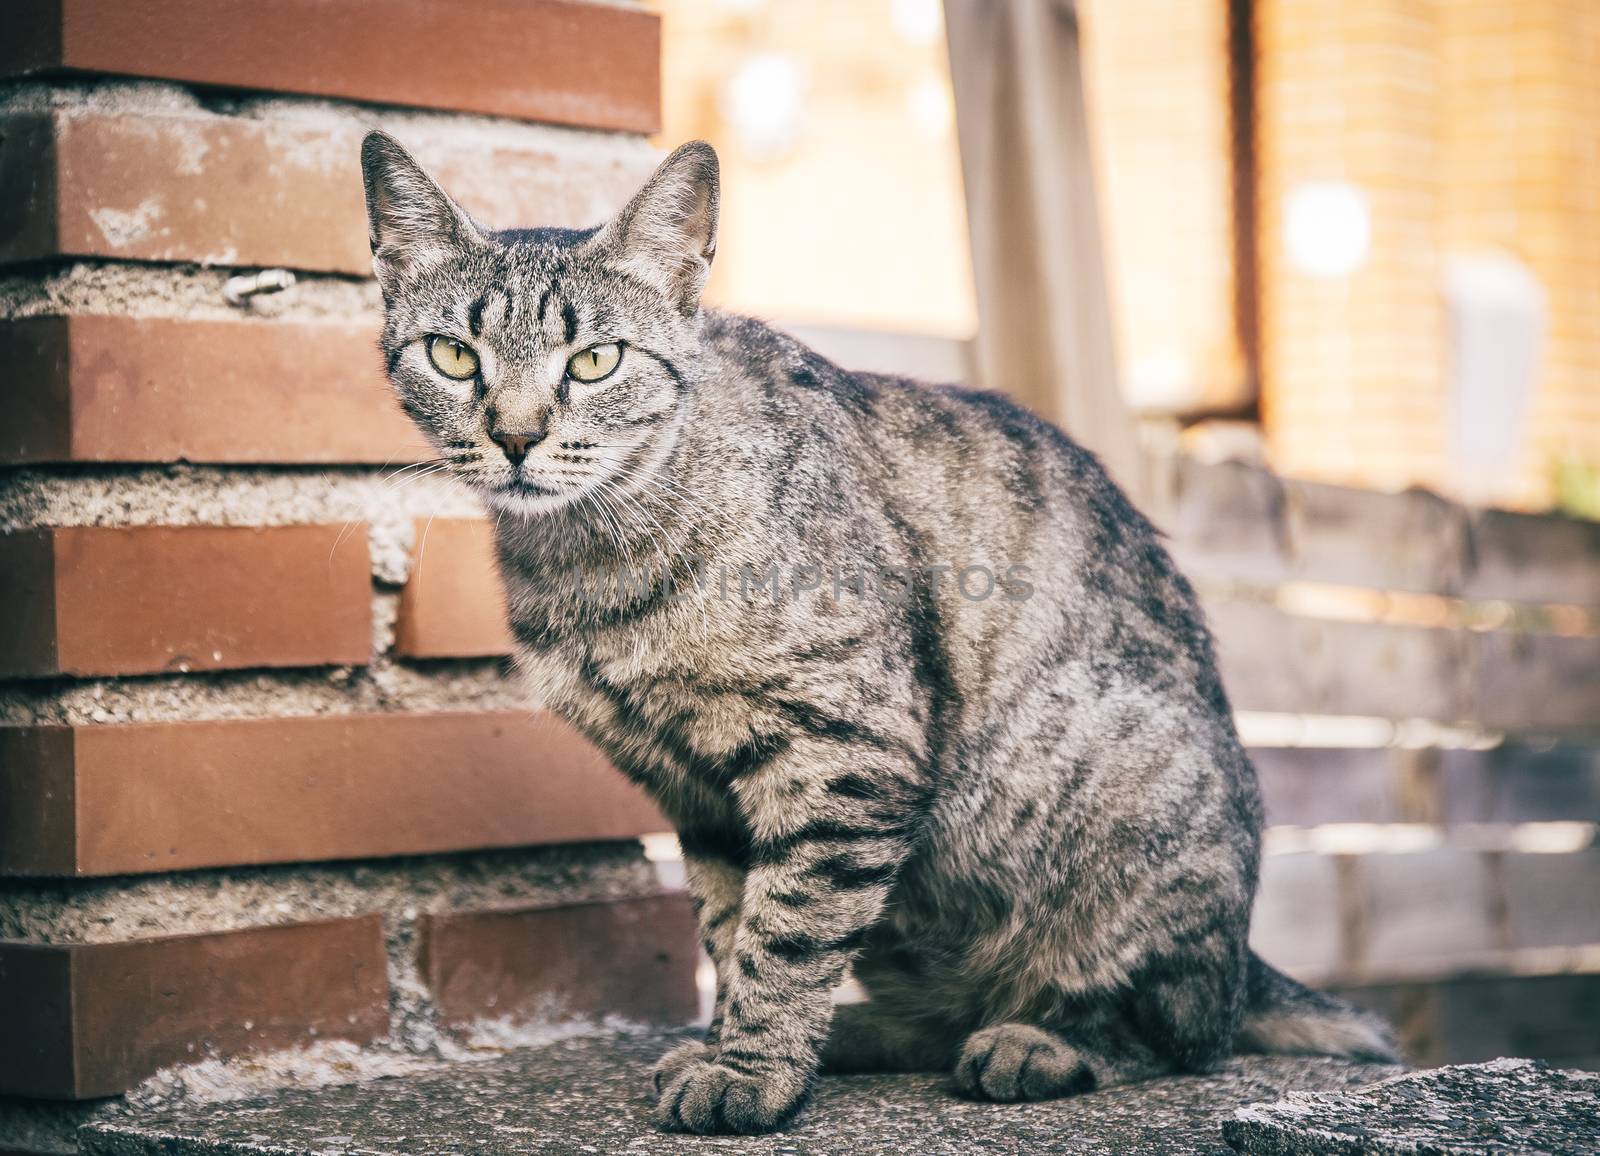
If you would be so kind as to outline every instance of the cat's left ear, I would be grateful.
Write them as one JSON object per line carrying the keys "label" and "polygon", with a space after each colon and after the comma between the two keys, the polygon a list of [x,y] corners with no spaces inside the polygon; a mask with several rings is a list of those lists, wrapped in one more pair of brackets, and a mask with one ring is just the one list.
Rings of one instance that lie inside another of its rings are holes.
{"label": "cat's left ear", "polygon": [[639,277],[658,287],[685,316],[695,313],[715,255],[719,207],[719,163],[714,149],[702,140],[683,144],[664,160],[635,197],[600,233],[595,242],[610,248],[622,264]]}
{"label": "cat's left ear", "polygon": [[480,229],[394,138],[375,130],[364,139],[361,154],[375,275],[387,297],[395,279],[424,264],[449,261],[463,251],[487,244]]}

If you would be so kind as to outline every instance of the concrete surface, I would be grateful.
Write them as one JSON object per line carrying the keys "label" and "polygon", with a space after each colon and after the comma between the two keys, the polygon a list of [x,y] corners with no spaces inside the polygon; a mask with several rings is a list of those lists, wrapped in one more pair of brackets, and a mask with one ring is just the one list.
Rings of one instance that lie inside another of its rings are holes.
{"label": "concrete surface", "polygon": [[1519,1153],[1575,1154],[1600,1152],[1600,1073],[1556,1070],[1531,1059],[1503,1059],[1482,1064],[1454,1066],[1398,1076],[1367,1088],[1338,1092],[1295,1091],[1276,1103],[1242,1108],[1223,1124],[1224,1136],[1235,1149],[1250,1156],[1317,1156],[1321,1154],[1414,1153],[1441,1156],[1484,1156]]}
{"label": "concrete surface", "polygon": [[37,944],[108,943],[153,936],[225,931],[275,924],[380,913],[394,936],[394,954],[410,958],[410,930],[422,912],[473,910],[511,905],[620,899],[657,893],[657,874],[636,840],[602,843],[559,845],[346,862],[207,869],[180,873],[86,879],[0,879],[0,940]]}
{"label": "concrete surface", "polygon": [[538,710],[539,704],[514,677],[508,677],[500,659],[437,660],[403,664],[386,655],[362,667],[235,671],[79,680],[58,679],[0,683],[0,724],[29,725],[43,724],[76,725],[234,719],[402,711]]}
{"label": "concrete surface", "polygon": [[224,1156],[288,1152],[333,1156],[497,1156],[514,1153],[918,1153],[1022,1152],[1228,1154],[1220,1126],[1234,1109],[1300,1089],[1336,1092],[1392,1075],[1399,1069],[1318,1059],[1256,1058],[1234,1060],[1213,1076],[1167,1079],[1054,1102],[1018,1105],[976,1103],[954,1098],[937,1075],[823,1078],[811,1105],[791,1131],[759,1138],[665,1136],[651,1125],[648,1067],[675,1039],[657,1034],[576,1038],[483,1063],[453,1065],[448,1070],[314,1092],[294,1091],[260,1099],[187,1107],[88,1126],[80,1136],[84,1152],[93,1156]]}

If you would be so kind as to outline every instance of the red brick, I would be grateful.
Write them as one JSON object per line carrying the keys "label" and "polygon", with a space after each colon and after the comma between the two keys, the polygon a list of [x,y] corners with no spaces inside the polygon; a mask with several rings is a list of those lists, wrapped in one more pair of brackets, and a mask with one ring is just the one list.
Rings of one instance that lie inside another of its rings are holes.
{"label": "red brick", "polygon": [[402,592],[396,632],[396,652],[411,657],[465,657],[509,654],[514,643],[507,625],[503,589],[494,561],[491,529],[486,521],[466,519],[434,519],[430,525],[419,521],[411,577]]}
{"label": "red brick", "polygon": [[0,536],[0,592],[10,599],[6,625],[0,628],[0,674],[20,676],[135,674],[170,671],[365,663],[371,648],[371,578],[363,525],[257,528],[193,527],[78,527],[30,530]]}
{"label": "red brick", "polygon": [[53,531],[43,530],[0,535],[0,605],[8,610],[0,616],[0,673],[53,674],[58,668],[58,647],[54,536]]}
{"label": "red brick", "polygon": [[29,320],[0,322],[0,362],[8,367],[0,381],[0,405],[4,405],[9,418],[0,430],[0,464],[72,460],[70,417],[72,407],[66,319],[38,318]]}
{"label": "red brick", "polygon": [[60,876],[77,873],[75,751],[74,728],[59,726],[0,726],[0,874],[12,872]]}
{"label": "red brick", "polygon": [[[54,209],[57,199],[57,168],[53,121],[44,115],[0,117],[0,262],[27,259],[56,252]],[[17,42],[10,35],[0,35],[0,55]]]}
{"label": "red brick", "polygon": [[358,101],[447,109],[642,133],[660,131],[659,16],[634,7],[583,0],[475,0],[468,20],[456,4],[435,0],[376,0],[332,4],[319,0],[157,0],[24,0],[0,51],[0,76],[59,70],[158,78],[202,85],[308,94]]}
{"label": "red brick", "polygon": [[[56,111],[0,118],[7,146],[0,150],[0,264],[68,256],[240,266],[279,266],[366,276],[371,269],[359,158],[361,130],[219,116]],[[446,152],[417,149],[448,189],[479,219],[497,227],[595,224],[622,203],[646,174],[650,158],[631,150],[493,147],[465,135]],[[360,9],[362,5],[318,5],[324,11]]]}
{"label": "red brick", "polygon": [[559,906],[530,906],[424,915],[420,921],[422,974],[446,1024],[460,1026],[482,1018],[534,1021],[589,1019],[613,1014],[634,1022],[678,1025],[693,1020],[699,1008],[695,977],[699,936],[686,897],[678,893],[646,898]]}
{"label": "red brick", "polygon": [[380,916],[371,916],[215,933],[93,944],[55,945],[0,943],[0,1021],[7,1024],[7,1043],[0,1051],[0,1094],[84,1100],[123,1092],[164,1066],[331,1039],[369,1042],[385,1034],[388,1025],[386,963]]}
{"label": "red brick", "polygon": [[399,463],[429,456],[424,440],[391,397],[376,349],[377,322],[202,320],[83,315],[33,318],[0,323],[0,362],[19,369],[0,382],[0,397],[15,420],[0,431],[0,463],[71,461],[120,462]]}
{"label": "red brick", "polygon": [[72,1098],[76,1093],[76,1064],[71,987],[71,948],[19,947],[0,941],[0,1013],[6,1024],[6,1044],[0,1048],[0,1093]]}
{"label": "red brick", "polygon": [[551,715],[516,712],[373,714],[64,727],[0,727],[0,874],[87,876],[181,870],[200,867],[375,857],[551,843],[625,839],[671,827],[651,802],[577,734]]}

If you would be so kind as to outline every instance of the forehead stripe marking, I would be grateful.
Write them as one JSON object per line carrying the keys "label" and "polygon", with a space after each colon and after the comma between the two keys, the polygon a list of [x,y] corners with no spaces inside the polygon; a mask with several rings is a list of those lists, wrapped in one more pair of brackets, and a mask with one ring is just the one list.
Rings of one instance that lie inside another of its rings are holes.
{"label": "forehead stripe marking", "polygon": [[468,307],[467,315],[469,331],[473,337],[481,336],[483,314],[487,303],[485,296],[480,296]]}
{"label": "forehead stripe marking", "polygon": [[578,322],[576,311],[570,302],[562,301],[561,312],[564,329],[564,341],[569,344],[573,343],[577,334]]}
{"label": "forehead stripe marking", "polygon": [[541,293],[537,308],[537,320],[541,327],[545,320],[552,292],[548,287]]}

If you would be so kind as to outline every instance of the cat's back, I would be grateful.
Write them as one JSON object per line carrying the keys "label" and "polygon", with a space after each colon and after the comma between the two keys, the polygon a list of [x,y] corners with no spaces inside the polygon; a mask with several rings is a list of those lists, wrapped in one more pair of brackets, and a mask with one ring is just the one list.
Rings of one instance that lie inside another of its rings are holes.
{"label": "cat's back", "polygon": [[832,453],[843,438],[846,450],[861,452],[863,465],[887,460],[897,474],[914,477],[932,468],[950,474],[961,473],[969,493],[1003,488],[1002,498],[1032,510],[1043,507],[1053,488],[1074,487],[1084,501],[1120,502],[1124,522],[1143,521],[1110,481],[1093,455],[1056,428],[1000,393],[882,373],[846,370],[792,335],[752,318],[708,309],[705,314],[704,342],[718,364],[712,376],[735,406],[758,422],[805,423],[797,428]]}
{"label": "cat's back", "polygon": [[773,446],[772,473],[787,473],[786,487],[825,487],[839,498],[802,504],[839,516],[838,501],[903,550],[902,563],[936,570],[937,612],[958,678],[980,699],[1009,692],[1065,653],[1094,664],[1093,680],[1103,685],[1112,669],[1164,695],[1200,696],[1202,711],[1226,711],[1209,639],[1194,595],[1153,528],[1093,456],[1065,433],[999,393],[843,369],[789,335],[747,318],[716,315],[708,321],[707,340],[730,368],[726,378],[744,399],[740,414],[760,428],[750,438]]}
{"label": "cat's back", "polygon": [[753,319],[708,312],[705,340],[724,369],[718,376],[734,396],[733,408],[782,450],[773,468],[815,468],[834,478],[844,473],[859,483],[862,502],[886,502],[935,543],[967,551],[1044,549],[1081,570],[1114,568],[1166,578],[1176,573],[1157,533],[1090,453],[1065,433],[1002,394],[954,384],[931,384],[900,376],[845,370],[793,336]]}

